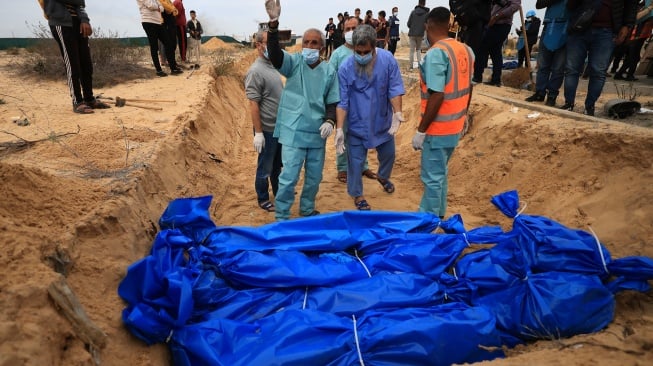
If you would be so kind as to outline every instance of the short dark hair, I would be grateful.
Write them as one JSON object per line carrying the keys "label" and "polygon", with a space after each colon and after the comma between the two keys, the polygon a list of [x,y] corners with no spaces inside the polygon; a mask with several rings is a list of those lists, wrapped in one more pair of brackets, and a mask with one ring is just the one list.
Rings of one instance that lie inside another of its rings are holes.
{"label": "short dark hair", "polygon": [[197,13],[193,10],[192,10],[188,13],[192,13],[194,14]]}
{"label": "short dark hair", "polygon": [[431,22],[437,24],[445,24],[448,26],[450,19],[450,11],[445,7],[439,7],[433,8],[428,15],[426,21]]}
{"label": "short dark hair", "polygon": [[378,15],[382,17],[386,17],[386,12],[383,10],[382,10],[378,12]]}

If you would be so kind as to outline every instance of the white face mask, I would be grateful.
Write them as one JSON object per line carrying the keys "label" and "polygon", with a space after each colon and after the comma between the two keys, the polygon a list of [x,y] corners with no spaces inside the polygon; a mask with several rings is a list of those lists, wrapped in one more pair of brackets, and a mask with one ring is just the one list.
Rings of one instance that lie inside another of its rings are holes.
{"label": "white face mask", "polygon": [[345,42],[350,45],[354,44],[353,43],[353,31],[349,31],[344,34]]}
{"label": "white face mask", "polygon": [[393,12],[393,16],[396,17],[398,16],[398,12]]}

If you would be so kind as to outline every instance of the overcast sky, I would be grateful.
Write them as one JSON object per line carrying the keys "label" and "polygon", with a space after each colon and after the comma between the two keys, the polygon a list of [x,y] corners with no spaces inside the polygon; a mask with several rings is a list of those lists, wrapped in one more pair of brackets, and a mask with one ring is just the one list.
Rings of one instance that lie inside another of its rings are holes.
{"label": "overcast sky", "polygon": [[[326,0],[322,1],[302,0],[281,0],[282,10],[280,21],[282,28],[290,28],[295,33],[301,34],[305,29],[312,27],[323,29],[330,16],[337,22],[336,16],[340,12],[348,11],[352,16],[354,8],[361,8],[363,16],[366,10],[371,9],[375,14],[380,10],[385,10],[389,17],[393,5],[398,7],[401,31],[407,31],[406,23],[411,10],[416,6],[418,0]],[[259,21],[267,21],[268,17],[264,7],[264,0],[183,0],[187,14],[191,10],[195,10],[203,26],[206,35],[230,35],[242,40],[255,32]],[[142,28],[136,0],[86,0],[86,8],[94,28],[99,28],[105,33],[114,33],[122,37],[135,37],[146,36]],[[0,25],[0,38],[25,37],[33,37],[30,25],[47,24],[43,16],[37,0],[2,0],[4,17]],[[448,0],[426,0],[426,7],[448,6]],[[534,8],[535,0],[522,0],[525,12]],[[514,17],[513,29],[519,25],[519,12]],[[545,11],[539,10],[538,17],[542,18]]]}

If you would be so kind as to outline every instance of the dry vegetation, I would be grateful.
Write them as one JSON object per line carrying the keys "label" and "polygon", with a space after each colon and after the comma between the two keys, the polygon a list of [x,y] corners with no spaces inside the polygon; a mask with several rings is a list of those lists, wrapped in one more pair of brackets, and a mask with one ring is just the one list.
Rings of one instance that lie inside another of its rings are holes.
{"label": "dry vegetation", "polygon": [[[148,48],[125,45],[120,39],[116,32],[104,32],[100,28],[96,28],[93,35],[89,40],[93,62],[93,82],[95,87],[102,87],[140,78],[151,78],[155,75],[149,65],[143,63],[144,56],[149,54]],[[60,79],[65,76],[65,70],[57,43],[53,38],[49,28],[43,24],[31,25],[33,36],[38,39],[35,44],[27,48],[18,62],[18,70],[25,76],[51,80]],[[19,54],[21,50],[11,51],[10,54]]]}

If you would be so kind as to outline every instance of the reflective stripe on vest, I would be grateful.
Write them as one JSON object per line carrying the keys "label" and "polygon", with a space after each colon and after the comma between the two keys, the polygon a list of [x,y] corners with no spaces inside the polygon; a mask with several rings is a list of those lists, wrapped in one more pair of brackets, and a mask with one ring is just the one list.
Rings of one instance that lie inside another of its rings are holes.
{"label": "reflective stripe on vest", "polygon": [[[446,52],[450,62],[451,68],[451,78],[444,88],[444,98],[436,117],[429,126],[426,131],[426,135],[450,135],[462,132],[467,111],[467,107],[471,90],[472,68],[473,70],[472,57],[467,47],[463,44],[452,39],[447,39],[436,42],[432,47],[441,49]],[[420,73],[421,115],[425,113],[427,103],[430,96],[425,82]]]}

